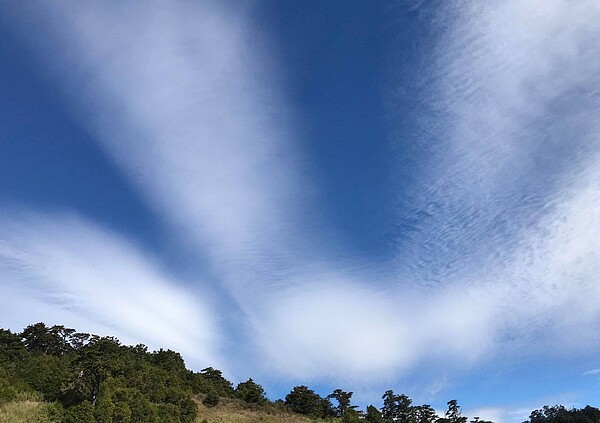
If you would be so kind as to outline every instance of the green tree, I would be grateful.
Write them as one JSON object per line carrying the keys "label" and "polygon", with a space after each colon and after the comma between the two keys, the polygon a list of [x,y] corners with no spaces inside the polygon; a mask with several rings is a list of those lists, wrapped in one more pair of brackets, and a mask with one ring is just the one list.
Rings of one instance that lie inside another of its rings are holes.
{"label": "green tree", "polygon": [[207,382],[208,389],[212,388],[216,390],[219,396],[229,398],[234,398],[235,391],[231,382],[224,378],[221,371],[211,367],[207,367],[209,368],[202,369],[199,375],[200,378]]}
{"label": "green tree", "polygon": [[413,407],[411,415],[411,421],[414,423],[434,423],[438,420],[438,416],[436,414],[434,409],[428,404]]}
{"label": "green tree", "polygon": [[361,421],[361,416],[359,412],[354,408],[349,408],[345,413],[342,418],[342,423],[360,423]]}
{"label": "green tree", "polygon": [[367,422],[372,423],[384,423],[384,421],[381,413],[375,406],[371,405],[369,405],[366,410],[365,419]]}
{"label": "green tree", "polygon": [[236,396],[241,399],[248,403],[252,403],[263,404],[266,402],[265,392],[262,386],[256,383],[250,378],[245,382],[239,383],[236,389]]}
{"label": "green tree", "polygon": [[411,405],[412,401],[408,396],[403,394],[399,395],[394,394],[393,390],[387,390],[382,397],[383,401],[383,406],[381,412],[384,422],[389,423],[411,423],[413,408]]}
{"label": "green tree", "polygon": [[62,389],[68,381],[72,374],[70,367],[70,362],[66,358],[37,353],[29,355],[21,362],[16,364],[15,374],[19,377],[35,390],[43,394],[44,398],[48,401],[56,401],[62,396]]}
{"label": "green tree", "polygon": [[79,350],[76,358],[75,363],[79,371],[72,386],[85,397],[89,399],[94,406],[101,391],[102,382],[106,380],[109,376],[116,375],[123,371],[124,366],[122,360],[123,356],[119,341],[115,338],[111,337],[93,337],[91,341]]}
{"label": "green tree", "polygon": [[577,408],[567,409],[561,405],[550,406],[546,405],[542,409],[534,410],[530,415],[529,419],[523,423],[596,423],[600,422],[600,410],[597,408],[589,406],[589,405],[582,409],[575,409]]}
{"label": "green tree", "polygon": [[42,322],[26,327],[20,335],[26,348],[29,352],[46,354],[58,356],[69,353],[85,344],[89,338],[89,334],[78,333],[73,329],[67,328],[61,325],[55,325],[49,328]]}
{"label": "green tree", "polygon": [[151,354],[153,363],[157,366],[169,372],[183,375],[187,372],[184,361],[180,353],[170,350],[159,349],[161,350],[156,351]]}
{"label": "green tree", "polygon": [[321,411],[321,403],[322,397],[306,386],[295,386],[290,393],[286,395],[284,402],[293,412],[309,416],[320,417]]}
{"label": "green tree", "polygon": [[462,416],[462,413],[458,404],[457,400],[454,399],[447,402],[448,408],[443,419],[442,418],[438,419],[438,423],[466,423],[468,419],[466,416]]}
{"label": "green tree", "polygon": [[10,330],[0,329],[0,364],[10,365],[24,359],[27,355],[27,351],[21,340],[21,337],[17,334],[12,333]]}
{"label": "green tree", "polygon": [[335,408],[336,414],[339,417],[344,417],[349,410],[356,408],[356,406],[351,406],[351,398],[354,392],[346,392],[340,389],[336,389],[330,394],[329,394],[327,398],[336,400],[338,404]]}

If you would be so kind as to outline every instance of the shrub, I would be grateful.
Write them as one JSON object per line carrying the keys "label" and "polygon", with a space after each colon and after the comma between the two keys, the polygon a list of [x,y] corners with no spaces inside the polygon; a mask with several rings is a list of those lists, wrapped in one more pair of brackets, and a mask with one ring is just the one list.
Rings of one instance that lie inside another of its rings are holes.
{"label": "shrub", "polygon": [[219,404],[220,399],[216,392],[217,391],[211,390],[207,395],[202,402],[205,406],[210,407],[214,407]]}

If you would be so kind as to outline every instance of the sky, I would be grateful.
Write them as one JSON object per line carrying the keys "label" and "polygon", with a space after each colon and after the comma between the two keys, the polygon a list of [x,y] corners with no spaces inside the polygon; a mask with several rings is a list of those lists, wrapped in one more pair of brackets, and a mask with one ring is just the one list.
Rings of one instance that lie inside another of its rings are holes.
{"label": "sky", "polygon": [[443,411],[448,400],[456,398],[466,414],[505,423],[520,422],[543,404],[600,405],[600,80],[600,3],[594,0],[410,1],[285,1],[205,2],[4,2],[0,8],[0,326],[17,331],[39,321],[181,352],[190,368],[218,367],[235,383],[251,377],[263,385],[271,398],[283,398],[293,386],[305,384],[325,395],[337,387],[354,392],[355,404],[380,406],[382,393],[389,388]]}

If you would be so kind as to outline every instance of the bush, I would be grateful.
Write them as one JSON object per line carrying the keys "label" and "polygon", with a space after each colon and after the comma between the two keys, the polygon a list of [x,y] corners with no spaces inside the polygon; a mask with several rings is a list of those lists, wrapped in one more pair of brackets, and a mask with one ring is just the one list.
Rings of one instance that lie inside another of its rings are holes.
{"label": "bush", "polygon": [[89,401],[85,401],[78,405],[68,408],[65,412],[64,423],[96,423],[94,415],[94,408]]}
{"label": "bush", "polygon": [[219,404],[220,399],[216,392],[217,391],[211,390],[207,395],[202,402],[205,406],[210,407],[214,407]]}

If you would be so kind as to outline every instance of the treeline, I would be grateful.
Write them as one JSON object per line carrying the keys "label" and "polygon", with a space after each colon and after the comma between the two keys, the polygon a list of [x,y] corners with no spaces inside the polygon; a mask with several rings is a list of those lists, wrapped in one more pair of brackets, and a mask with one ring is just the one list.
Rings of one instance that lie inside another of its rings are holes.
{"label": "treeline", "polygon": [[114,337],[102,337],[79,332],[59,325],[48,327],[42,322],[26,327],[21,333],[13,333],[9,330],[0,329],[0,404],[21,399],[38,398],[53,404],[49,407],[50,419],[57,422],[76,423],[164,423],[190,423],[196,420],[198,407],[192,396],[199,395],[207,406],[215,406],[221,398],[239,398],[245,401],[260,404],[267,402],[263,388],[251,380],[239,384],[235,387],[223,377],[221,371],[208,367],[197,373],[186,369],[183,358],[176,351],[160,349],[151,353],[145,345],[126,346]]}
{"label": "treeline", "polygon": [[[59,325],[49,327],[40,322],[26,328],[19,334],[0,328],[0,406],[11,401],[36,400],[47,402],[48,421],[75,423],[190,423],[195,421],[199,410],[196,401],[201,401],[208,407],[215,407],[223,398],[238,399],[251,406],[299,414],[313,419],[334,420],[348,423],[466,423],[470,420],[463,415],[456,400],[449,401],[447,410],[441,418],[429,404],[414,405],[408,396],[388,390],[382,395],[383,405],[380,409],[370,404],[364,411],[352,404],[352,393],[338,388],[325,398],[306,386],[295,386],[283,400],[269,401],[262,386],[250,379],[235,386],[223,376],[221,371],[210,367],[196,372],[187,369],[181,354],[170,350],[149,351],[145,345],[123,346],[118,339],[82,333]],[[600,423],[600,410],[590,406],[579,410],[555,406],[533,411],[527,423]],[[474,416],[470,423],[491,423]]]}

